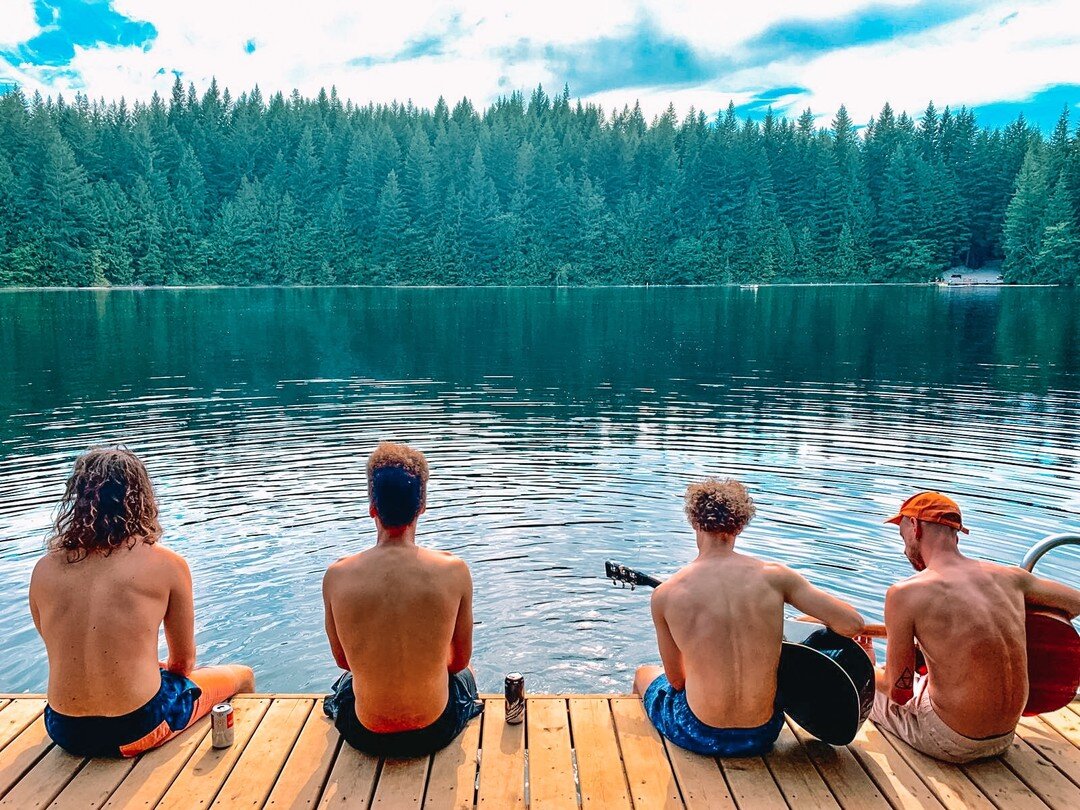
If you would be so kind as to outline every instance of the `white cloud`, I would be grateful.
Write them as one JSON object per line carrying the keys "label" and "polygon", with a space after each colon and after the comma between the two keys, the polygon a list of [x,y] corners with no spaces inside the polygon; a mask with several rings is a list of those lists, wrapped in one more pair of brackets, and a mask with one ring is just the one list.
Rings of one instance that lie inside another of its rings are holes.
{"label": "white cloud", "polygon": [[[452,101],[466,95],[480,106],[515,89],[529,90],[539,83],[557,93],[565,79],[542,57],[545,46],[563,47],[627,34],[648,19],[662,35],[685,41],[708,56],[744,57],[743,43],[781,21],[835,19],[862,10],[914,6],[920,0],[756,0],[751,4],[694,0],[553,0],[546,2],[400,0],[390,3],[348,0],[307,0],[300,4],[262,3],[255,14],[248,4],[214,0],[187,0],[181,4],[150,0],[114,0],[118,13],[152,23],[159,34],[149,47],[78,47],[70,69],[79,79],[30,68],[14,74],[32,88],[70,93],[81,86],[93,97],[147,98],[154,90],[167,95],[175,71],[202,90],[213,76],[236,93],[258,84],[265,93],[296,88],[307,95],[336,84],[340,95],[362,103],[409,99],[428,107],[441,95]],[[661,113],[672,100],[681,116],[691,107],[713,114],[732,100],[738,105],[769,89],[782,86],[804,86],[808,93],[794,102],[797,110],[808,105],[825,120],[844,102],[858,121],[876,112],[884,100],[916,113],[931,97],[941,106],[1024,98],[1053,83],[1080,83],[1080,18],[1073,0],[990,0],[966,17],[934,29],[871,45],[793,56],[787,52],[764,66],[746,68],[693,87],[646,86],[600,92],[587,98],[609,109],[640,101],[647,117]],[[33,20],[28,0],[0,0],[5,37],[32,36]],[[435,38],[442,42],[442,51],[403,61],[388,61],[412,45]],[[7,19],[24,20],[18,36]],[[250,39],[256,47],[249,55],[244,46]],[[1005,26],[1000,21],[1018,11]]]}
{"label": "white cloud", "polygon": [[788,60],[727,77],[738,86],[754,83],[761,88],[797,83],[811,91],[798,102],[800,108],[809,107],[822,118],[829,118],[843,102],[857,122],[876,114],[887,99],[895,109],[919,113],[932,98],[938,107],[982,104],[1002,100],[1023,100],[1054,84],[1080,83],[1080,17],[1075,12],[1075,0],[1055,0],[1043,3],[1029,3],[1004,26],[1001,21],[1016,9],[1016,4],[997,5],[939,28],[878,44],[833,51],[808,61]]}
{"label": "white cloud", "polygon": [[33,38],[40,30],[35,19],[33,4],[33,0],[0,0],[0,47],[9,47]]}

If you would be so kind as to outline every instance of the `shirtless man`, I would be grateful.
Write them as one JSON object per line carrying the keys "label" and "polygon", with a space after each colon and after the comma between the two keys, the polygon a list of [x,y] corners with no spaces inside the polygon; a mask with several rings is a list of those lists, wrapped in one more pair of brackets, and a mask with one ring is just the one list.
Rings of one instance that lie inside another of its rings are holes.
{"label": "shirtless man", "polygon": [[781,564],[761,561],[734,551],[735,539],[755,514],[755,507],[745,487],[736,481],[711,479],[690,486],[685,493],[685,512],[697,535],[698,557],[653,591],[652,611],[663,668],[645,665],[637,669],[633,690],[642,696],[647,715],[664,736],[683,748],[709,756],[754,756],[770,750],[781,728],[783,717],[777,694],[777,672],[781,651],[785,602],[818,619],[841,635],[854,636],[864,625],[856,609],[812,586],[803,576]]}
{"label": "shirtless man", "polygon": [[472,649],[472,580],[465,562],[449,553],[421,548],[415,542],[417,519],[425,511],[428,464],[422,453],[404,445],[382,442],[367,460],[369,511],[378,535],[374,547],[336,561],[327,571],[323,583],[326,631],[335,661],[345,672],[324,702],[324,711],[333,719],[344,740],[357,749],[376,756],[410,757],[426,755],[449,744],[482,709],[473,673],[468,667]]}
{"label": "shirtless man", "polygon": [[[887,590],[884,612],[888,634],[886,668],[878,671],[878,688],[871,716],[874,722],[933,758],[960,763],[1001,753],[1009,748],[1028,695],[1025,605],[1056,609],[1071,619],[1080,614],[1080,591],[1037,577],[1021,568],[977,561],[965,557],[958,549],[958,531],[966,534],[958,504],[938,492],[921,492],[904,501],[898,514],[886,521],[898,525],[907,558],[918,573]],[[926,659],[927,676],[915,675],[915,639]]]}
{"label": "shirtless man", "polygon": [[[134,454],[123,449],[99,448],[80,456],[69,479],[46,555],[39,560],[32,574],[29,597],[31,614],[46,646],[49,665],[48,702],[44,716],[47,733],[61,748],[80,756],[135,756],[174,737],[232,694],[254,690],[253,670],[241,665],[195,668],[194,610],[191,574],[184,558],[161,545],[157,506],[146,468]],[[158,661],[159,632],[164,623],[168,662]]]}

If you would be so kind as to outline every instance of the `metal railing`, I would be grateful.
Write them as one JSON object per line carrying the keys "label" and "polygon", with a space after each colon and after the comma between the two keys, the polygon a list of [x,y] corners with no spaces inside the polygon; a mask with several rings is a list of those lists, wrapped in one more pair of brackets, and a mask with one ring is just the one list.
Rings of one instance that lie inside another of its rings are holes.
{"label": "metal railing", "polygon": [[1049,536],[1035,544],[1025,555],[1021,564],[1027,571],[1033,571],[1035,564],[1049,551],[1061,545],[1080,545],[1080,534],[1063,533]]}

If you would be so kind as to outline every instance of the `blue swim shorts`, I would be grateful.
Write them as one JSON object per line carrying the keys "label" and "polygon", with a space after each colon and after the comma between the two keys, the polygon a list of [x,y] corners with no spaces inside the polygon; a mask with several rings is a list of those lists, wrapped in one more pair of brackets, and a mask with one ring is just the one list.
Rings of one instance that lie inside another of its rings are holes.
{"label": "blue swim shorts", "polygon": [[665,674],[661,674],[648,686],[643,697],[644,709],[652,723],[663,736],[680,747],[702,755],[727,757],[756,756],[768,752],[779,734],[783,723],[783,713],[778,704],[772,717],[763,725],[753,728],[718,728],[704,724],[694,715],[687,702],[685,690],[677,691],[672,687]]}
{"label": "blue swim shorts", "polygon": [[156,746],[188,727],[193,720],[198,718],[197,705],[203,691],[192,679],[161,669],[161,685],[157,694],[143,706],[127,714],[119,716],[70,716],[62,714],[47,706],[44,711],[45,728],[49,736],[59,747],[72,754],[85,757],[130,757]]}
{"label": "blue swim shorts", "polygon": [[354,748],[371,755],[401,758],[424,756],[445,747],[463,731],[468,722],[483,711],[483,703],[478,696],[476,683],[471,671],[466,669],[449,675],[449,698],[445,709],[435,721],[425,728],[398,732],[381,733],[372,731],[363,726],[356,716],[352,672],[345,672],[333,685],[331,694],[326,696],[323,705],[325,714],[335,721],[335,726],[345,741]]}

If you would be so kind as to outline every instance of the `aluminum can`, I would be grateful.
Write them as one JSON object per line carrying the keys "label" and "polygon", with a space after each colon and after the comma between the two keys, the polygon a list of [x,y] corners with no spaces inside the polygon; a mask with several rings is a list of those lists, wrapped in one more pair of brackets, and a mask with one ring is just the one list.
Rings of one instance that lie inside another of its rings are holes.
{"label": "aluminum can", "polygon": [[213,748],[228,748],[234,743],[234,712],[230,703],[221,703],[214,706],[211,711],[211,722],[212,744]]}
{"label": "aluminum can", "polygon": [[525,684],[523,675],[515,671],[506,675],[504,688],[505,698],[506,724],[519,724],[524,720],[525,702]]}

